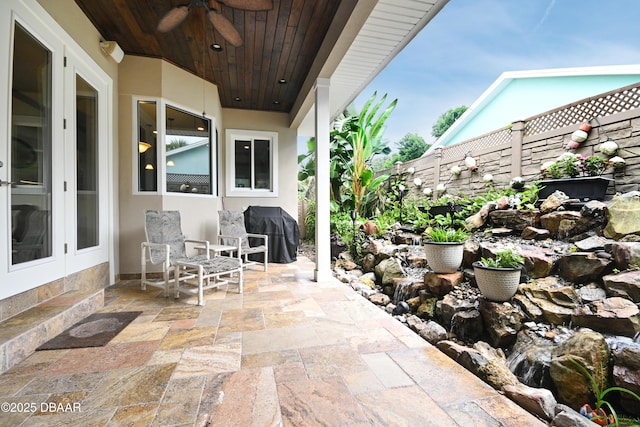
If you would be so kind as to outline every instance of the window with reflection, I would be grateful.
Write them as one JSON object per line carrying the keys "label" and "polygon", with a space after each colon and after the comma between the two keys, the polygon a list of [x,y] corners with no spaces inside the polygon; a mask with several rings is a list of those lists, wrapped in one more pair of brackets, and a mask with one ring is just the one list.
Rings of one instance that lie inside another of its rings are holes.
{"label": "window with reflection", "polygon": [[270,150],[271,141],[264,139],[238,139],[234,141],[235,149],[235,188],[239,188],[253,190],[272,190],[271,173],[271,159]]}
{"label": "window with reflection", "polygon": [[261,197],[277,195],[277,133],[273,132],[233,130],[227,130],[227,168],[228,172],[227,183],[227,194],[231,196],[256,196]]}
{"label": "window with reflection", "polygon": [[212,174],[211,122],[206,117],[195,115],[167,105],[165,109],[166,120],[165,147],[166,185],[167,192],[172,192],[206,194],[212,194],[211,178]]}
{"label": "window with reflection", "polygon": [[137,141],[138,147],[138,191],[143,192],[155,192],[158,190],[157,185],[157,169],[158,148],[157,143],[157,124],[156,101],[138,101],[138,121],[138,137]]}

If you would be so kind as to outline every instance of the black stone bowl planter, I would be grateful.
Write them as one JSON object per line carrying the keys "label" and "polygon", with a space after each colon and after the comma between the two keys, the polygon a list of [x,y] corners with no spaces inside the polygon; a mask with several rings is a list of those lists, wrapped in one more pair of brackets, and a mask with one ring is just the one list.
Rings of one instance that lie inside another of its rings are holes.
{"label": "black stone bowl planter", "polygon": [[462,263],[464,251],[464,242],[438,242],[426,241],[422,244],[429,267],[436,273],[452,273],[458,270]]}
{"label": "black stone bowl planter", "polygon": [[487,299],[498,302],[502,302],[510,300],[516,293],[520,282],[521,271],[521,267],[515,268],[508,268],[486,267],[478,260],[472,264],[477,285],[481,292]]}
{"label": "black stone bowl planter", "polygon": [[540,190],[538,194],[540,199],[545,199],[557,190],[561,191],[571,198],[583,201],[594,200],[604,200],[609,185],[614,179],[597,176],[593,177],[582,177],[555,179],[549,179],[540,181]]}

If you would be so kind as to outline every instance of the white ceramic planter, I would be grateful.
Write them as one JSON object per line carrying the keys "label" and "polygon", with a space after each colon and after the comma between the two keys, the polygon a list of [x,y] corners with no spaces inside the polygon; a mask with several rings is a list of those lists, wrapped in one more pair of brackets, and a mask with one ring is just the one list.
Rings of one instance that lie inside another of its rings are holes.
{"label": "white ceramic planter", "polygon": [[475,279],[479,289],[486,298],[494,301],[501,302],[510,300],[516,293],[520,282],[521,268],[503,268],[485,267],[481,265],[479,261],[473,263]]}
{"label": "white ceramic planter", "polygon": [[452,242],[424,242],[423,246],[428,265],[436,273],[452,273],[458,270],[462,262],[464,250],[464,243]]}

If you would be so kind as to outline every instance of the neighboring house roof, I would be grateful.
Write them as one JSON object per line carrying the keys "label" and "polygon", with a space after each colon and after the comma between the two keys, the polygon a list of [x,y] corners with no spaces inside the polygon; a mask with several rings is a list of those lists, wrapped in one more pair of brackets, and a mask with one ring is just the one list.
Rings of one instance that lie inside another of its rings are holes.
{"label": "neighboring house roof", "polygon": [[613,66],[552,69],[509,72],[503,73],[433,145],[425,154],[432,152],[435,148],[449,146],[507,126],[512,123],[558,107],[567,104],[640,81],[640,65]]}
{"label": "neighboring house roof", "polygon": [[208,174],[210,169],[208,150],[209,140],[206,138],[199,141],[166,152],[166,157],[167,161],[173,161],[173,163],[167,165],[167,173],[194,174]]}

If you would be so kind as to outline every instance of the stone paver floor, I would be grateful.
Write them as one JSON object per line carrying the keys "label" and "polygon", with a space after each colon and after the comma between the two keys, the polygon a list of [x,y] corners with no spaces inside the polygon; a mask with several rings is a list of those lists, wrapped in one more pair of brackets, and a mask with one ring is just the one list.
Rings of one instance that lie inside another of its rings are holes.
{"label": "stone paver floor", "polygon": [[205,293],[206,304],[199,308],[194,297],[164,298],[156,288],[140,291],[139,281],[122,281],[106,290],[104,311],[144,311],[105,347],[38,351],[0,377],[0,426],[280,426],[528,426],[546,425],[475,377],[397,321],[340,282],[314,283],[313,264],[303,257],[293,264],[270,264],[268,273],[250,268],[245,275],[245,291],[241,296],[235,287]]}

